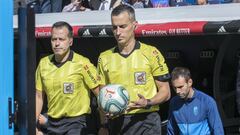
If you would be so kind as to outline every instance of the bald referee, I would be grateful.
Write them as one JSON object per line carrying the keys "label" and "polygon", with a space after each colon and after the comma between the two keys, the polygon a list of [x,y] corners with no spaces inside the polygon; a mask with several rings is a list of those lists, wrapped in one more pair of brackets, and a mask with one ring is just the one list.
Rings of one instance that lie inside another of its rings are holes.
{"label": "bald referee", "polygon": [[[45,94],[48,102],[48,123],[47,134],[54,135],[86,135],[86,119],[87,115],[91,113],[90,104],[90,88],[96,96],[100,88],[98,88],[99,82],[96,69],[92,63],[86,58],[70,50],[70,46],[72,46],[73,42],[73,32],[72,28],[68,23],[64,22],[57,22],[52,26],[51,35],[51,43],[52,49],[54,54],[45,57],[41,59],[36,71],[36,121],[42,109],[44,96]],[[38,129],[36,129],[36,133],[38,133]]]}
{"label": "bald referee", "polygon": [[109,131],[110,135],[161,135],[161,122],[160,117],[158,113],[159,108],[159,104],[166,102],[170,97],[170,90],[168,81],[170,77],[167,65],[166,66],[165,60],[161,53],[155,47],[147,45],[136,40],[134,35],[134,31],[137,26],[137,22],[135,19],[135,13],[133,8],[126,5],[121,5],[115,8],[114,8],[111,14],[111,18],[113,31],[117,43],[116,47],[101,53],[99,58],[98,67],[99,73],[104,85],[111,84],[121,84],[127,89],[130,96],[130,103],[128,112],[116,118],[109,119]]}

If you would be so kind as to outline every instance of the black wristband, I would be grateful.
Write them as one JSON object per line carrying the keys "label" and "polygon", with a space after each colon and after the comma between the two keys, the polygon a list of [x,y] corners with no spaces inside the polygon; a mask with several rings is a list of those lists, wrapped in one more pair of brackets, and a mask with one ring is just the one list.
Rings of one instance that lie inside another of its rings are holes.
{"label": "black wristband", "polygon": [[147,99],[147,105],[143,108],[146,109],[150,109],[152,105],[150,104],[151,100],[149,99]]}

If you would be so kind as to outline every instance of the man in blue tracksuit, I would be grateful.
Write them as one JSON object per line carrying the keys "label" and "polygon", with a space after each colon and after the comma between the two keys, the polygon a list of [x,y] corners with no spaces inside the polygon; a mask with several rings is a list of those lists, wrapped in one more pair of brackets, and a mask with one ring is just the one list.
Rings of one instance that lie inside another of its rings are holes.
{"label": "man in blue tracksuit", "polygon": [[224,135],[224,131],[217,107],[216,103],[213,98],[202,92],[197,90],[191,86],[193,83],[189,69],[182,67],[176,67],[172,72],[171,77],[172,77],[171,81],[174,89],[177,95],[171,99],[170,104],[169,111],[169,115],[167,127],[167,134],[170,135],[208,135],[212,134],[217,135]]}

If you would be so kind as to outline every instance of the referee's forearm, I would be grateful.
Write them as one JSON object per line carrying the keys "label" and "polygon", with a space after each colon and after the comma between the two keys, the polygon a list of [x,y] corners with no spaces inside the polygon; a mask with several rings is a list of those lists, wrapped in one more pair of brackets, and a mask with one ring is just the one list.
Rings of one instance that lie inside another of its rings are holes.
{"label": "referee's forearm", "polygon": [[96,97],[98,96],[99,92],[99,86],[98,86],[94,88],[93,87],[92,91]]}
{"label": "referee's forearm", "polygon": [[156,83],[158,87],[158,91],[156,95],[152,98],[149,100],[151,100],[151,104],[154,105],[160,104],[165,102],[169,100],[171,96],[169,84],[168,82],[160,82]]}

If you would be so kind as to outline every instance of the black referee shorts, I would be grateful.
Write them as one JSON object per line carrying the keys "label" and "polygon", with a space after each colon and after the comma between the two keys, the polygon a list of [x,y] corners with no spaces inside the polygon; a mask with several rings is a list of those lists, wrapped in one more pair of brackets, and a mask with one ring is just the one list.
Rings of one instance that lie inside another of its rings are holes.
{"label": "black referee shorts", "polygon": [[143,113],[128,115],[123,115],[113,119],[109,120],[109,129],[110,135],[161,135],[161,121],[160,116],[158,112],[152,112],[148,113]]}
{"label": "black referee shorts", "polygon": [[48,120],[48,124],[49,124],[47,128],[47,135],[85,135],[87,134],[86,117],[88,116],[84,115],[80,115],[82,116],[72,117],[65,117],[56,119],[54,118],[49,117]]}

